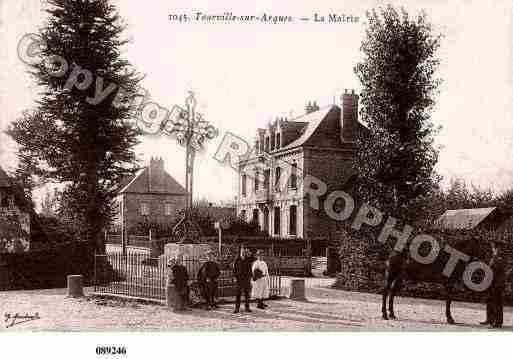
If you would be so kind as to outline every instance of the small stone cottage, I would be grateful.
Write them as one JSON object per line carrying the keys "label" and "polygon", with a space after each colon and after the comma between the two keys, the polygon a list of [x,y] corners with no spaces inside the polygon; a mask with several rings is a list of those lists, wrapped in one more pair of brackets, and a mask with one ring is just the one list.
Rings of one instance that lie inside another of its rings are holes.
{"label": "small stone cottage", "polygon": [[151,158],[149,165],[139,170],[136,174],[125,179],[117,196],[118,212],[115,218],[113,225],[126,228],[139,223],[172,223],[176,221],[177,212],[185,207],[186,197],[186,191],[183,186],[179,183],[168,173],[164,170],[164,162],[162,158]]}
{"label": "small stone cottage", "polygon": [[24,197],[22,192],[14,183],[4,170],[0,166],[0,253],[24,252],[30,250],[31,219],[33,210]]}

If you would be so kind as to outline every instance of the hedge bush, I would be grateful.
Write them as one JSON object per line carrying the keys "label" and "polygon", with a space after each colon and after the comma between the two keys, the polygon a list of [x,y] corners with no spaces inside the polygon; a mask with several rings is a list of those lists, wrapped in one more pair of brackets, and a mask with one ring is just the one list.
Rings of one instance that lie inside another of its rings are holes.
{"label": "hedge bush", "polygon": [[94,254],[90,246],[83,242],[70,242],[60,244],[44,250],[21,253],[5,253],[0,255],[0,289],[4,290],[23,289],[36,289],[66,287],[66,277],[70,274],[79,274],[83,275],[85,284],[92,283],[94,268]]}
{"label": "hedge bush", "polygon": [[[391,244],[383,245],[377,241],[377,234],[363,229],[357,232],[348,230],[339,232],[339,254],[341,267],[334,287],[344,290],[377,293],[382,294],[384,285],[386,261],[391,250]],[[442,284],[438,283],[420,282],[406,279],[398,295],[445,300],[445,290]],[[443,244],[450,244],[462,240],[468,240],[475,237],[476,233],[469,232],[439,231],[432,230],[427,233],[438,239]],[[458,285],[454,289],[452,298],[455,300],[476,302],[485,300],[486,293],[477,293]],[[489,233],[488,237],[482,236],[483,244],[482,249],[483,255],[479,257],[487,263],[490,258],[488,241],[492,239],[493,233]],[[513,267],[513,244],[507,243],[503,247],[504,255],[508,262],[508,269]],[[513,303],[513,294],[511,278],[508,278],[505,294],[505,302]]]}

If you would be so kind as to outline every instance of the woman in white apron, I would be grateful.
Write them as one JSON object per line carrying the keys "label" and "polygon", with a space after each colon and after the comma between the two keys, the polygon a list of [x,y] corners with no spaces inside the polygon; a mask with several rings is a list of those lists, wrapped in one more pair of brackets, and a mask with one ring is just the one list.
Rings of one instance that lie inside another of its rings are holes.
{"label": "woman in white apron", "polygon": [[262,260],[262,252],[260,249],[256,254],[257,259],[253,262],[252,267],[253,284],[252,287],[252,297],[256,298],[258,303],[256,308],[264,309],[268,306],[262,300],[269,298],[269,276],[268,267],[266,263]]}

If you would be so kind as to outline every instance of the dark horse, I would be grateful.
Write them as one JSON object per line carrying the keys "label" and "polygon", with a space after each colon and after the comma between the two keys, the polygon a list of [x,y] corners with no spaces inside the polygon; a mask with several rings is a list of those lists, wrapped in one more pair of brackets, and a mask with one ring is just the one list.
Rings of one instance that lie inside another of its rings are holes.
{"label": "dark horse", "polygon": [[[409,255],[409,251],[406,249],[401,252],[392,252],[387,261],[385,277],[385,285],[382,296],[382,313],[383,319],[395,319],[394,304],[394,296],[398,293],[403,281],[408,280],[420,282],[428,282],[441,284],[445,287],[446,316],[448,324],[456,324],[451,314],[451,297],[455,284],[463,282],[462,276],[465,268],[468,262],[459,261],[450,276],[444,276],[443,271],[450,256],[441,246],[437,259],[431,264],[421,264],[417,262]],[[471,262],[479,258],[485,258],[485,253],[482,249],[478,240],[468,239],[462,240],[450,245],[451,247],[469,256]],[[387,296],[389,298],[388,315],[387,312]]]}

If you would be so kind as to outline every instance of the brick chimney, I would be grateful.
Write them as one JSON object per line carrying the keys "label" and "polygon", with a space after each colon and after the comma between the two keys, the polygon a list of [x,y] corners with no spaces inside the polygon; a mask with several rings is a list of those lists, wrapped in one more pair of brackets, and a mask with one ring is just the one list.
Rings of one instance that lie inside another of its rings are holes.
{"label": "brick chimney", "polygon": [[347,89],[342,96],[342,101],[341,138],[342,142],[349,142],[356,141],[357,130],[358,112],[358,96],[353,89],[350,94]]}
{"label": "brick chimney", "polygon": [[163,188],[164,182],[164,162],[162,158],[155,157],[151,157],[149,166],[148,167],[149,173],[148,184],[150,192],[157,192]]}

